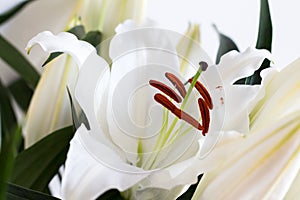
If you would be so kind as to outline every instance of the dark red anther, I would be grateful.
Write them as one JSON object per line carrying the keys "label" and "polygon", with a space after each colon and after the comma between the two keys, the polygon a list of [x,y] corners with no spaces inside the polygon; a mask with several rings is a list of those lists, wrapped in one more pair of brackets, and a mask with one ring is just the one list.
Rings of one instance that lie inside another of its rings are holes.
{"label": "dark red anther", "polygon": [[202,125],[201,127],[201,124],[191,116],[185,112],[176,107],[170,100],[161,94],[155,94],[154,99],[163,106],[169,110],[176,116],[180,119],[184,120],[185,121],[191,125],[199,130],[203,131],[204,129]]}
{"label": "dark red anther", "polygon": [[[198,80],[195,84],[195,87],[197,90],[201,95],[204,99],[206,103],[210,110],[211,109],[213,108],[213,105],[211,97],[209,93],[203,84],[201,84]],[[193,80],[193,78],[190,78],[189,81],[191,84]]]}
{"label": "dark red anther", "polygon": [[185,95],[186,97],[186,90],[183,83],[179,80],[180,79],[173,74],[168,72],[165,73],[166,78],[168,78],[168,79],[176,88],[184,99]]}
{"label": "dark red anther", "polygon": [[204,137],[205,136],[209,129],[210,121],[210,115],[207,103],[201,98],[199,98],[198,101],[198,103],[200,110],[202,121],[203,129],[202,133]]}
{"label": "dark red anther", "polygon": [[163,83],[160,82],[155,80],[151,80],[150,79],[149,84],[152,86],[158,89],[167,95],[178,103],[181,103],[182,101],[181,97],[171,88]]}

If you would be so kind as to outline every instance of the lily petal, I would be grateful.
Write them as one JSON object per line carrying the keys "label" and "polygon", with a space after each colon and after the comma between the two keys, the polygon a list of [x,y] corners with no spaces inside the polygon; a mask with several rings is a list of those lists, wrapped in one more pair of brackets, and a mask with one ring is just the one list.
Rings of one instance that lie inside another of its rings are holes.
{"label": "lily petal", "polygon": [[[229,156],[227,161],[216,170],[205,174],[194,196],[194,199],[218,199],[222,198],[235,199],[248,199],[254,197],[260,199],[271,199],[276,197],[276,199],[283,199],[293,181],[299,172],[300,166],[300,141],[299,136],[300,132],[299,121],[300,113],[295,113],[294,115],[280,122],[276,122],[273,126],[265,128],[258,132],[249,135],[245,138],[241,138],[239,142],[233,147],[239,150]],[[218,189],[222,186],[222,190]]]}
{"label": "lily petal", "polygon": [[27,45],[26,50],[28,53],[36,44],[40,45],[43,50],[49,53],[58,52],[62,52],[70,54],[74,60],[75,60],[79,67],[80,67],[87,58],[95,49],[93,46],[88,43],[83,41],[79,41],[76,36],[70,33],[64,32],[58,33],[60,34],[54,35],[49,31],[45,31],[40,33],[34,37],[29,41]]}
{"label": "lily petal", "polygon": [[222,129],[224,131],[235,130],[237,131],[245,134],[249,132],[249,126],[250,124],[249,115],[251,111],[250,106],[250,102],[251,102],[256,98],[257,94],[259,91],[260,86],[232,85],[234,86],[227,86],[225,89],[225,97],[223,101],[224,101],[225,109],[225,114],[224,125]]}
{"label": "lily petal", "polygon": [[252,75],[255,70],[259,68],[265,58],[270,59],[271,59],[271,54],[266,50],[260,50],[252,48],[248,48],[245,52],[239,53],[236,51],[231,51],[228,53],[222,56],[219,64],[218,65],[224,84],[232,84],[236,81],[242,78]]}
{"label": "lily petal", "polygon": [[[299,69],[300,65],[300,59],[298,59],[280,71],[273,69],[268,70],[262,73],[264,79],[262,83],[263,88],[257,96],[264,96],[256,104],[250,116],[252,129],[255,129],[265,125],[275,120],[279,120],[288,116],[292,112],[296,110],[300,110],[300,104],[295,101],[300,99],[300,85],[299,81],[300,71]],[[267,116],[274,116],[271,118]]]}
{"label": "lily petal", "polygon": [[[49,32],[44,32],[39,34],[30,41],[28,45],[28,49],[32,48],[33,46],[37,44],[41,45],[44,50],[50,52],[60,51],[63,52],[65,51],[70,54],[73,55],[77,64],[68,56],[62,56],[56,59],[55,62],[51,62],[46,66],[45,73],[43,74],[34,94],[29,109],[27,113],[26,120],[23,131],[26,140],[25,144],[26,148],[44,136],[64,126],[71,124],[71,118],[69,102],[69,98],[66,89],[67,85],[72,91],[74,88],[74,84],[76,80],[79,69],[77,68],[83,63],[85,58],[91,53],[95,54],[95,50],[92,46],[85,42],[77,40],[75,36],[69,33],[60,34],[56,36]],[[51,90],[44,89],[46,88],[51,88]]]}
{"label": "lily petal", "polygon": [[[110,85],[108,101],[108,118],[109,130],[115,143],[120,145],[123,150],[130,153],[137,152],[138,138],[143,137],[149,137],[141,133],[146,134],[145,129],[151,120],[149,117],[149,111],[144,109],[156,104],[153,100],[154,92],[148,84],[149,80],[154,79],[161,80],[165,80],[164,73],[168,71],[174,72],[179,66],[176,54],[175,46],[172,38],[168,37],[171,32],[155,28],[138,28],[141,27],[147,27],[153,22],[147,21],[139,26],[132,19],[117,27],[117,35],[112,39],[110,47],[110,55],[113,62],[111,73]],[[148,134],[153,134],[161,125],[161,117],[154,116],[161,116],[162,109],[158,109],[151,117],[156,123],[151,122],[154,126],[148,126],[154,128]],[[139,104],[135,103],[133,107],[129,105],[133,102],[140,102]],[[135,135],[129,135],[125,133],[132,133]],[[121,111],[117,109],[125,110],[129,112]]]}
{"label": "lily petal", "polygon": [[63,55],[55,59],[55,62],[50,62],[46,67],[45,65],[45,70],[41,77],[31,101],[27,114],[25,123],[24,124],[23,131],[25,138],[25,147],[29,147],[37,141],[53,131],[64,127],[71,124],[72,122],[69,98],[66,89],[68,87],[72,90],[74,89],[74,85],[78,72],[78,68],[75,62],[67,55]]}
{"label": "lily petal", "polygon": [[114,152],[95,138],[91,136],[84,126],[80,126],[71,142],[71,144],[66,163],[65,172],[63,176],[62,189],[63,195],[65,200],[88,199],[96,199],[99,195],[112,188],[115,188],[121,191],[123,191],[131,187],[144,178],[148,176],[148,174],[143,172],[141,169],[128,165]]}

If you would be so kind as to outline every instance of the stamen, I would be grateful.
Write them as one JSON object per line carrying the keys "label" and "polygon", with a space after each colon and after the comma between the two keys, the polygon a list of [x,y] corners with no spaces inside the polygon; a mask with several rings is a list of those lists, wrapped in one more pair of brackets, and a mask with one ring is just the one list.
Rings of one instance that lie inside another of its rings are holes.
{"label": "stamen", "polygon": [[202,120],[202,124],[204,129],[203,128],[202,135],[205,136],[207,132],[208,133],[210,122],[210,117],[209,110],[205,101],[201,98],[199,98],[198,101],[198,103],[200,110]]}
{"label": "stamen", "polygon": [[[213,107],[213,105],[212,100],[210,95],[203,84],[201,84],[198,80],[195,85],[195,87],[197,90],[201,95],[203,97],[209,108],[210,109],[214,108]],[[190,80],[189,78],[189,82],[192,83],[193,79],[191,78]]]}
{"label": "stamen", "polygon": [[179,79],[179,78],[174,75],[174,74],[167,72],[166,71],[165,75],[168,79],[176,88],[184,99],[185,95],[186,97],[186,92],[185,88],[183,84]]}
{"label": "stamen", "polygon": [[171,88],[163,83],[160,82],[155,80],[151,80],[150,79],[149,84],[152,86],[158,89],[163,92],[178,103],[181,103],[182,101],[181,97]]}
{"label": "stamen", "polygon": [[177,108],[169,99],[164,96],[160,94],[155,94],[154,99],[163,106],[165,107],[169,110],[176,116],[180,119],[184,120],[185,121],[191,125],[199,130],[203,131],[204,130],[203,126],[199,125],[201,124],[191,116],[185,112]]}

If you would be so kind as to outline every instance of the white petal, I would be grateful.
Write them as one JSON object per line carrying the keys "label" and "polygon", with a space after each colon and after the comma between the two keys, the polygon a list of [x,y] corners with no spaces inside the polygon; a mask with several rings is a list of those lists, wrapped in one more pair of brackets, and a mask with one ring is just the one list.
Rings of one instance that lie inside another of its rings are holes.
{"label": "white petal", "polygon": [[250,134],[247,137],[239,139],[239,142],[232,147],[237,150],[231,154],[223,164],[218,167],[220,168],[206,174],[202,180],[194,198],[197,199],[217,199],[221,198],[236,199],[248,199],[254,196],[260,199],[282,199],[285,195],[299,172],[300,166],[299,146],[300,144],[299,113],[296,112],[290,117],[278,122],[274,122],[273,126],[267,127],[261,131]]}
{"label": "white petal", "polygon": [[[26,141],[26,146],[29,146],[46,135],[54,131],[72,123],[71,118],[69,102],[69,98],[65,88],[69,86],[72,93],[78,72],[78,65],[80,66],[90,54],[96,54],[94,48],[86,42],[80,41],[73,35],[69,33],[61,33],[56,36],[49,32],[43,32],[34,37],[28,44],[28,48],[32,48],[35,44],[39,44],[45,51],[52,52],[56,51],[69,53],[74,58],[77,63],[77,65],[70,60],[70,57],[65,56],[51,62],[46,68],[45,72],[42,76],[34,95],[28,112],[27,119],[25,124],[24,133]],[[67,60],[60,60],[63,58],[67,58]]]}
{"label": "white petal", "polygon": [[[88,119],[89,123],[91,129],[102,129],[108,138],[110,137],[106,127],[107,127],[106,118],[106,104],[107,98],[106,94],[108,87],[107,85],[110,77],[109,65],[105,61],[104,59],[97,55],[95,51],[93,51],[81,67],[75,89],[75,95],[79,103],[86,115]],[[96,117],[100,116],[99,119]]]}
{"label": "white petal", "polygon": [[70,33],[66,32],[62,32],[56,35],[54,35],[50,32],[49,31],[45,31],[40,33],[31,39],[28,43],[26,49],[28,53],[36,44],[40,45],[43,50],[49,53],[58,52],[62,52],[70,54],[72,57],[77,63],[80,68],[81,66],[87,58],[95,49],[93,46],[88,43],[87,42],[78,40],[76,36]]}
{"label": "white petal", "polygon": [[[110,54],[113,61],[111,72],[109,95],[108,102],[108,118],[109,130],[115,143],[120,145],[120,147],[129,153],[137,153],[137,139],[141,137],[150,137],[157,133],[158,129],[161,125],[161,115],[162,108],[158,109],[159,114],[155,114],[157,109],[153,109],[154,113],[149,118],[149,109],[152,105],[156,105],[153,100],[154,92],[148,83],[150,79],[167,81],[163,74],[168,71],[172,72],[176,72],[179,67],[175,49],[175,44],[169,36],[169,32],[161,29],[138,29],[134,28],[135,23],[131,21],[126,21],[119,29],[126,32],[117,34],[111,41]],[[148,125],[152,123],[151,119],[155,119],[152,128],[152,132],[147,132],[150,128],[145,129]],[[136,30],[129,31],[131,28]]]}
{"label": "white petal", "polygon": [[235,85],[231,86],[229,86],[225,88],[225,99],[224,97],[225,113],[224,124],[223,129],[224,131],[235,130],[244,134],[248,133],[249,131],[249,112],[250,114],[251,110],[249,107],[250,102],[256,97],[260,87],[258,86]]}
{"label": "white petal", "polygon": [[[110,189],[116,188],[117,190],[123,191],[131,187],[144,178],[149,176],[141,170],[123,162],[115,152],[108,148],[91,136],[89,132],[82,126],[77,131],[75,136],[72,140],[66,163],[65,172],[63,176],[62,191],[65,200],[70,199],[74,200],[79,199],[96,199],[101,194]],[[101,135],[101,132],[97,133]]]}
{"label": "white petal", "polygon": [[72,92],[77,76],[78,72],[78,68],[74,61],[68,55],[64,55],[57,58],[52,62],[45,66],[45,71],[42,75],[32,98],[27,114],[25,123],[23,128],[23,132],[25,137],[25,146],[28,147],[35,143],[37,141],[55,130],[57,130],[71,124],[72,122],[70,107],[70,101],[67,92],[67,86]]}
{"label": "white petal", "polygon": [[271,55],[268,51],[264,50],[259,50],[251,48],[248,48],[245,52],[239,53],[235,51],[231,51],[228,53],[222,56],[219,64],[218,65],[224,84],[232,84],[236,81],[242,78],[252,75],[255,70],[259,68],[264,59],[266,58],[270,59]]}
{"label": "white petal", "polygon": [[[293,112],[300,109],[300,104],[295,101],[300,99],[300,83],[299,79],[300,73],[299,66],[300,68],[300,59],[298,59],[289,65],[279,72],[275,70],[269,70],[262,75],[264,75],[264,79],[262,84],[263,88],[260,92],[259,96],[264,96],[264,98],[259,101],[252,112],[250,116],[253,128],[258,128],[268,123],[277,119],[281,119]],[[274,116],[271,118],[267,116]]]}

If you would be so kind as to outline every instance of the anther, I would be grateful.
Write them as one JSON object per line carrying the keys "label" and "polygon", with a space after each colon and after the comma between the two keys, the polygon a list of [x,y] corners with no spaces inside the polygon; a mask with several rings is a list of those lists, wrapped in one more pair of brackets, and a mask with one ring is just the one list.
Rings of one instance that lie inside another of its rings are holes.
{"label": "anther", "polygon": [[181,97],[171,88],[163,83],[160,82],[155,80],[151,80],[150,79],[149,84],[152,86],[158,89],[163,92],[178,103],[181,103],[182,101]]}
{"label": "anther", "polygon": [[[210,109],[214,108],[213,107],[213,105],[211,97],[209,93],[203,84],[201,84],[198,80],[195,84],[195,87],[197,90],[201,95],[203,97],[209,108]],[[193,79],[191,79],[193,78],[189,79],[189,82],[192,83]]]}
{"label": "anther", "polygon": [[207,132],[208,133],[210,121],[210,117],[209,110],[205,101],[201,98],[199,98],[198,101],[198,103],[200,110],[202,121],[203,128],[202,135],[205,136]]}
{"label": "anther", "polygon": [[169,99],[164,96],[160,94],[155,94],[154,99],[159,103],[170,111],[177,117],[185,121],[191,125],[199,130],[203,131],[204,129],[202,125],[201,127],[201,124],[191,116],[185,112],[176,107]]}
{"label": "anther", "polygon": [[186,97],[186,92],[185,88],[183,84],[179,79],[179,78],[174,75],[174,74],[167,72],[165,74],[166,78],[168,78],[168,79],[176,88],[184,99],[185,95]]}

